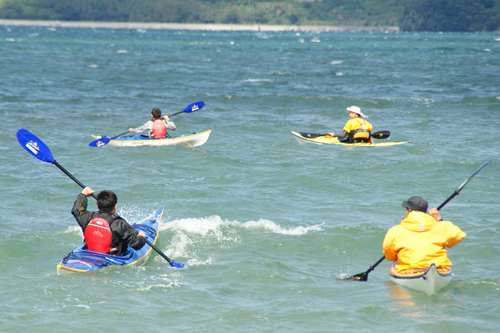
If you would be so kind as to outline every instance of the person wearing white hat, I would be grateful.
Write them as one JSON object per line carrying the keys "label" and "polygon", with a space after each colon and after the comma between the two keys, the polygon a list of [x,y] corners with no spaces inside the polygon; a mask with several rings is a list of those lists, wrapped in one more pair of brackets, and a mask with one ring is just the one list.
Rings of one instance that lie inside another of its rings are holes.
{"label": "person wearing white hat", "polygon": [[358,142],[371,142],[371,136],[372,126],[369,122],[365,120],[366,116],[362,113],[359,107],[355,106],[351,106],[346,109],[349,111],[349,116],[350,120],[345,125],[341,134],[336,134],[333,132],[327,134],[333,137],[338,137],[340,141],[353,143]]}

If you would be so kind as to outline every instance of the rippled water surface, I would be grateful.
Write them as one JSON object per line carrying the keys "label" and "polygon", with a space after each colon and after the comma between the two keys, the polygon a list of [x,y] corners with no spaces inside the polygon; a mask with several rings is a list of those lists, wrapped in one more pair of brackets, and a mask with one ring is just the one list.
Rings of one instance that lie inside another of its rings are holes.
{"label": "rippled water surface", "polygon": [[[0,182],[1,186],[0,225],[0,330],[6,332],[128,331],[177,332],[324,332],[347,331],[463,332],[482,331],[497,332],[500,326],[500,271],[495,263],[500,257],[499,185],[500,45],[497,34],[229,32],[0,27]],[[55,166],[32,157],[17,142],[15,135],[19,128],[28,129],[45,142],[57,161],[81,182],[97,190],[110,189],[118,193],[118,213],[133,224],[160,207],[165,210],[158,247],[171,258],[188,266],[184,269],[171,268],[159,255],[152,256],[145,267],[109,269],[89,275],[57,276],[56,264],[82,242],[81,232],[69,211],[81,189]],[[425,196],[432,207],[443,203],[484,161],[492,161],[440,213],[468,233],[465,241],[448,251],[453,264],[454,280],[437,295],[427,296],[396,287],[389,279],[387,260],[370,273],[368,282],[337,281],[337,275],[364,272],[382,256],[381,244],[386,231],[405,215],[400,203],[413,195]],[[170,115],[201,99],[207,104],[201,111],[173,116],[179,134],[213,130],[207,144],[190,150],[180,147],[90,148],[91,134],[113,136],[146,122],[153,106]],[[348,118],[346,106],[359,105],[376,130],[391,130],[389,141],[412,141],[401,146],[346,149],[341,146],[299,145],[289,131],[322,133],[341,130]]]}

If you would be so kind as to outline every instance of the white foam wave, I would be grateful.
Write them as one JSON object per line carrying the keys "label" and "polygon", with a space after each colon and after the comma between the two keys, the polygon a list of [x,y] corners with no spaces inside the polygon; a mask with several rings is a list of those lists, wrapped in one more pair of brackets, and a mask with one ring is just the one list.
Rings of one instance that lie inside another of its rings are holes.
{"label": "white foam wave", "polygon": [[289,228],[282,227],[272,221],[264,219],[253,221],[243,222],[224,220],[218,216],[209,216],[211,217],[199,218],[192,218],[176,220],[162,224],[161,231],[166,230],[174,230],[189,234],[205,236],[211,234],[220,239],[235,239],[234,235],[226,233],[224,237],[220,229],[228,228],[239,229],[259,229],[285,235],[302,235],[306,234],[310,231],[317,231],[321,230],[321,225],[316,225],[305,227],[301,226]]}
{"label": "white foam wave", "polygon": [[248,79],[244,80],[244,82],[273,82],[272,80],[268,79]]}
{"label": "white foam wave", "polygon": [[78,226],[70,226],[64,231],[62,232],[65,234],[74,234],[81,235],[83,240],[83,235],[80,227]]}
{"label": "white foam wave", "polygon": [[243,223],[242,226],[248,229],[262,229],[270,231],[274,233],[282,234],[287,235],[302,235],[306,234],[310,231],[317,231],[321,230],[321,225],[317,225],[306,227],[301,226],[287,229],[280,226],[271,221],[267,220],[260,219],[259,221],[251,221]]}
{"label": "white foam wave", "polygon": [[204,261],[196,259],[189,259],[188,262],[188,266],[197,266],[212,265],[213,261],[213,257],[209,257],[208,259]]}
{"label": "white foam wave", "polygon": [[[301,226],[289,228],[283,227],[269,220],[261,219],[257,221],[242,222],[225,220],[218,216],[210,216],[203,218],[190,218],[174,220],[170,222],[164,222],[160,227],[160,231],[170,230],[173,231],[173,235],[166,249],[163,249],[166,255],[172,259],[179,258],[190,258],[186,264],[188,266],[212,265],[214,260],[212,256],[199,258],[198,250],[207,246],[211,247],[215,245],[226,248],[242,242],[242,232],[250,230],[253,232],[272,233],[297,236],[306,234],[311,231],[317,231],[321,230],[321,225],[317,225],[305,227]],[[163,260],[158,257],[157,260]]]}
{"label": "white foam wave", "polygon": [[118,50],[117,53],[122,54],[128,53],[127,52],[127,50]]}
{"label": "white foam wave", "polygon": [[139,288],[138,290],[141,291],[148,291],[159,289],[171,289],[176,288],[180,286],[178,283],[174,282],[170,282],[167,284],[159,284],[144,286]]}

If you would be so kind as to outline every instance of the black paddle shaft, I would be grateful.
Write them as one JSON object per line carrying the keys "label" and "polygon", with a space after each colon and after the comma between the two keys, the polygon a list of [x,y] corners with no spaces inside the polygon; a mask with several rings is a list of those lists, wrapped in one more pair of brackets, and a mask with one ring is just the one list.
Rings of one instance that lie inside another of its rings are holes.
{"label": "black paddle shaft", "polygon": [[[83,190],[86,186],[83,184],[70,173],[55,160],[52,163],[55,165],[69,177],[80,186],[81,186]],[[97,198],[94,193],[92,193],[92,197],[97,200]]]}

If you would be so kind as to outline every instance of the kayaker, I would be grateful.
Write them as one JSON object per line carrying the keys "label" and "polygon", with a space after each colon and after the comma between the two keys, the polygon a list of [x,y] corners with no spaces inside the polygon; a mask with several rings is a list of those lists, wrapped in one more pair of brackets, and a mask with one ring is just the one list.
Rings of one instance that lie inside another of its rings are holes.
{"label": "kayaker", "polygon": [[360,108],[356,106],[351,106],[346,109],[349,111],[349,116],[350,120],[345,125],[341,134],[335,134],[333,131],[327,134],[333,137],[338,137],[340,141],[353,143],[360,142],[372,142],[371,137],[372,126],[369,122],[365,120],[366,116],[362,113]]}
{"label": "kayaker", "polygon": [[416,273],[429,267],[433,262],[438,269],[440,267],[445,268],[453,265],[449,259],[448,260],[446,247],[450,248],[461,242],[467,235],[449,221],[443,221],[437,208],[431,208],[427,214],[428,203],[424,198],[417,196],[413,196],[406,201],[403,201],[402,205],[406,210],[406,217],[397,225],[389,229],[383,242],[383,251],[386,259],[392,261],[397,261],[398,263],[395,267],[399,273]]}
{"label": "kayaker", "polygon": [[176,130],[176,125],[170,119],[167,115],[161,117],[161,110],[158,108],[153,108],[151,114],[152,121],[151,119],[143,125],[134,129],[135,128],[129,128],[129,132],[138,133],[148,130],[149,132],[149,137],[159,138],[163,138],[167,137],[167,129]]}
{"label": "kayaker", "polygon": [[109,253],[115,255],[125,255],[128,245],[137,250],[141,249],[145,243],[145,234],[142,230],[138,233],[127,224],[123,218],[116,214],[117,200],[117,196],[113,192],[106,190],[101,191],[97,196],[97,206],[100,211],[87,211],[87,197],[95,192],[89,187],[85,187],[78,196],[71,211],[83,231],[86,245],[88,250],[103,253]]}

